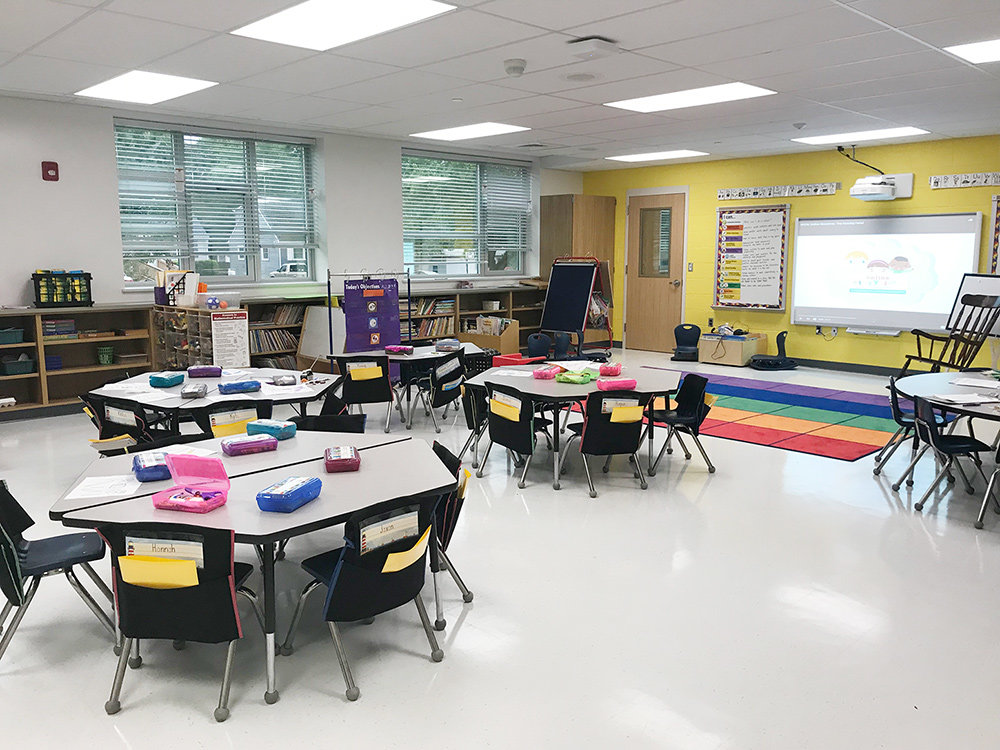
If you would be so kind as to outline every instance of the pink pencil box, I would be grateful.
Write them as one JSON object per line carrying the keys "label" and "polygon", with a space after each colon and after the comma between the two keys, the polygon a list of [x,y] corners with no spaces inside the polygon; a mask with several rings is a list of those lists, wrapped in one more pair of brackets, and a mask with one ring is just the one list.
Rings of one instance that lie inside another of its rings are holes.
{"label": "pink pencil box", "polygon": [[562,372],[563,368],[557,365],[548,365],[534,369],[532,373],[534,378],[543,380],[554,379],[558,373]]}
{"label": "pink pencil box", "polygon": [[599,373],[602,376],[617,376],[621,374],[622,368],[621,363],[616,363],[612,364],[600,364]]}
{"label": "pink pencil box", "polygon": [[413,354],[413,347],[404,345],[389,345],[384,347],[384,352],[392,354]]}
{"label": "pink pencil box", "polygon": [[332,473],[353,471],[357,471],[360,467],[361,460],[359,452],[352,446],[339,446],[325,449],[325,468],[327,473]]}
{"label": "pink pencil box", "polygon": [[637,380],[630,378],[619,378],[615,379],[599,379],[597,382],[598,389],[603,391],[620,390],[634,390],[637,384]]}
{"label": "pink pencil box", "polygon": [[206,513],[225,504],[227,500],[230,481],[221,459],[212,457],[166,454],[166,462],[175,486],[152,495],[154,508],[199,513]]}

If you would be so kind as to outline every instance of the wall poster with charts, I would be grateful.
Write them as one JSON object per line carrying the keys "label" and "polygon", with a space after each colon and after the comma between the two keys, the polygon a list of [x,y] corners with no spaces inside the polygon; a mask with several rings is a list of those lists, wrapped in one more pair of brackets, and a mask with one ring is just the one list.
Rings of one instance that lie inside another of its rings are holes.
{"label": "wall poster with charts", "polygon": [[789,206],[785,204],[735,209],[718,208],[718,230],[715,289],[713,308],[742,308],[784,311],[785,277],[789,215]]}

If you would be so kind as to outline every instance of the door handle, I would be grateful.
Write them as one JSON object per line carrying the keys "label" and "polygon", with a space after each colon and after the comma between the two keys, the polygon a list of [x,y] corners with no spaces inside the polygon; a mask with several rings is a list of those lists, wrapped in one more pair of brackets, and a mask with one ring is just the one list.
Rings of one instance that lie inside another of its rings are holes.
{"label": "door handle", "polygon": [[680,279],[673,279],[672,284],[675,288],[679,288],[681,284],[681,283]]}

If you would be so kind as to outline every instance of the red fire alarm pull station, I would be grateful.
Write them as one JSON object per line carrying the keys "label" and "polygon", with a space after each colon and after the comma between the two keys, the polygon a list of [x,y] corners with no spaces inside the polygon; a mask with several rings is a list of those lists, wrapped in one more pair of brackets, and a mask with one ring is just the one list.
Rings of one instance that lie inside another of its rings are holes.
{"label": "red fire alarm pull station", "polygon": [[58,164],[53,161],[44,161],[41,163],[42,173],[42,179],[45,181],[58,181],[59,177]]}

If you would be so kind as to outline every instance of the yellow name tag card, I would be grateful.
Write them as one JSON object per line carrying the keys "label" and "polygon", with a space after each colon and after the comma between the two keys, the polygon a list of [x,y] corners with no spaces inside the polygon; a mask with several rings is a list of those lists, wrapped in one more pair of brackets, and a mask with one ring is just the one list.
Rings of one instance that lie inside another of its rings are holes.
{"label": "yellow name tag card", "polygon": [[408,550],[387,555],[382,571],[384,573],[396,572],[404,569],[420,559],[423,555],[428,543],[430,527],[428,527],[420,538],[413,547]]}
{"label": "yellow name tag card", "polygon": [[617,406],[612,409],[610,420],[613,423],[632,423],[640,421],[643,415],[643,406]]}
{"label": "yellow name tag card", "polygon": [[516,422],[520,420],[520,408],[501,402],[494,398],[490,403],[490,408],[491,412],[505,419]]}
{"label": "yellow name tag card", "polygon": [[376,379],[382,376],[382,372],[381,367],[377,366],[373,367],[355,368],[350,370],[350,376],[352,380],[357,381]]}
{"label": "yellow name tag card", "polygon": [[132,555],[130,556],[120,556],[118,560],[122,578],[126,583],[147,588],[162,589],[171,589],[198,586],[197,566],[195,561],[148,556]]}

